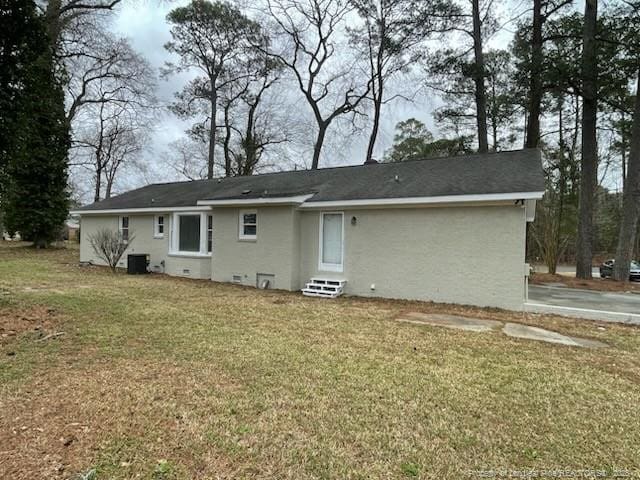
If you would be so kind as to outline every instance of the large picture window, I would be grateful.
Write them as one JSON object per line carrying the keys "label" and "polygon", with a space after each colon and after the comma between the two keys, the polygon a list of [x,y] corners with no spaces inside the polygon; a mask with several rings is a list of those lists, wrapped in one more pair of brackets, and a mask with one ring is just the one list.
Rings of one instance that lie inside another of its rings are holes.
{"label": "large picture window", "polygon": [[200,215],[179,215],[179,251],[186,252],[200,252],[200,222],[201,218]]}
{"label": "large picture window", "polygon": [[212,217],[206,213],[194,212],[186,213],[174,213],[171,219],[170,235],[171,241],[170,253],[174,255],[197,256],[206,256],[211,254],[212,238]]}

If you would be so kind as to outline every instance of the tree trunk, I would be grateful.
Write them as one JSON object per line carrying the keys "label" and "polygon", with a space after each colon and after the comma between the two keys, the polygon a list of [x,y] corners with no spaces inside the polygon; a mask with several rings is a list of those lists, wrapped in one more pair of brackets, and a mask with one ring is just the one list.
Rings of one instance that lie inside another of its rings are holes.
{"label": "tree trunk", "polygon": [[257,163],[257,152],[254,135],[253,136],[255,125],[255,113],[258,103],[250,105],[248,112],[246,129],[245,134],[244,148],[245,152],[245,160],[244,175],[251,175]]}
{"label": "tree trunk", "polygon": [[379,125],[381,109],[381,95],[378,99],[374,94],[374,110],[373,123],[372,130],[370,135],[369,140],[366,156],[365,163],[370,163],[372,160],[374,147],[376,142],[379,129]]}
{"label": "tree trunk", "polygon": [[109,176],[108,175],[107,180],[105,192],[105,199],[109,199],[111,196],[111,194],[114,178],[115,177]]}
{"label": "tree trunk", "polygon": [[564,134],[564,119],[563,115],[564,101],[563,92],[558,92],[558,116],[559,134],[558,143],[559,147],[558,152],[559,159],[558,160],[559,173],[558,186],[558,209],[555,220],[556,225],[554,244],[557,253],[554,258],[554,264],[549,266],[549,273],[555,274],[557,269],[557,264],[562,251],[562,225],[564,214],[564,202],[566,191],[566,184],[567,180],[566,175],[565,147]]}
{"label": "tree trunk", "polygon": [[371,162],[375,145],[379,131],[380,118],[384,91],[383,63],[383,59],[385,48],[385,27],[383,23],[380,26],[380,38],[376,58],[375,69],[372,80],[372,91],[374,110],[374,114],[372,130],[369,139],[365,163]]}
{"label": "tree trunk", "polygon": [[487,125],[485,78],[485,73],[480,16],[479,0],[472,0],[473,32],[475,62],[473,74],[475,87],[476,112],[478,136],[478,151],[481,153],[488,153]]}
{"label": "tree trunk", "polygon": [[596,40],[597,16],[597,0],[586,0],[584,20],[582,63],[583,98],[582,139],[582,149],[577,250],[576,255],[576,278],[587,279],[592,278],[592,255],[594,198],[597,181],[597,141],[596,132],[597,110],[597,63]]}
{"label": "tree trunk", "polygon": [[224,150],[225,168],[225,176],[228,177],[232,176],[231,165],[230,141],[231,139],[231,122],[229,117],[229,113],[231,105],[231,102],[225,104],[224,109],[224,123],[225,133],[223,149]]}
{"label": "tree trunk", "polygon": [[100,197],[101,183],[102,172],[100,168],[98,168],[95,174],[96,176],[95,187],[94,198],[94,202],[96,202],[100,201]]}
{"label": "tree trunk", "polygon": [[316,139],[314,146],[314,151],[312,163],[312,169],[314,170],[318,169],[320,155],[323,144],[325,137],[328,124],[324,123],[318,123],[318,131]]}
{"label": "tree trunk", "polygon": [[540,134],[540,117],[541,103],[543,94],[542,81],[542,22],[543,22],[541,10],[542,0],[534,0],[532,33],[531,56],[531,66],[529,92],[529,119],[527,123],[527,130],[525,148],[535,148],[538,146]]}
{"label": "tree trunk", "polygon": [[217,93],[215,90],[215,79],[211,79],[211,86],[212,90],[210,99],[211,105],[211,117],[209,139],[208,164],[207,175],[207,179],[212,179],[214,175],[214,157],[216,138],[216,132],[217,124],[216,126],[217,110]]}
{"label": "tree trunk", "polygon": [[624,188],[626,182],[627,164],[626,152],[627,148],[627,139],[626,139],[624,126],[625,122],[625,113],[621,111],[621,119],[622,127],[620,132],[621,136],[621,170],[622,184]]}
{"label": "tree trunk", "polygon": [[613,275],[614,279],[620,281],[628,281],[630,265],[636,241],[640,211],[640,70],[637,83],[638,87],[636,94],[633,118],[632,132],[626,179],[624,186],[623,197],[622,217],[616,255],[616,260]]}
{"label": "tree trunk", "polygon": [[497,109],[496,92],[495,78],[492,78],[491,83],[491,100],[490,105],[491,117],[492,143],[493,147],[493,151],[499,151],[498,129],[498,125],[497,121],[498,115]]}

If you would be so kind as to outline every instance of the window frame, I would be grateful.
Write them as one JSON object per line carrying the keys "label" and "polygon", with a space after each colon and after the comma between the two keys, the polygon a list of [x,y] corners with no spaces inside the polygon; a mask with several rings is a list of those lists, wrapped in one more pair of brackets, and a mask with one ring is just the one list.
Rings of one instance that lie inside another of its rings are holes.
{"label": "window frame", "polygon": [[[130,227],[130,222],[131,224],[130,216],[126,215],[122,215],[124,216],[119,216],[118,220],[118,224],[119,232],[125,243],[129,243]],[[125,229],[124,225],[124,219],[128,220],[127,221],[127,225]],[[126,229],[126,239],[124,233]]]}
{"label": "window frame", "polygon": [[[240,209],[238,217],[238,236],[239,240],[244,240],[253,241],[257,240],[258,222],[258,213],[257,209]],[[244,234],[244,226],[255,226],[256,230],[256,233],[252,235]],[[254,214],[256,219],[254,223],[244,223],[244,215],[248,214]]]}
{"label": "window frame", "polygon": [[205,238],[206,245],[206,251],[208,254],[212,254],[213,248],[213,216],[210,214],[206,214],[206,240]]}
{"label": "window frame", "polygon": [[[163,215],[155,215],[154,218],[154,238],[159,239],[164,238],[166,222],[166,215],[162,214]],[[158,231],[161,226],[162,228],[162,232]],[[160,224],[160,219],[162,219],[162,224]]]}
{"label": "window frame", "polygon": [[[328,211],[324,212],[320,212],[319,219],[319,223],[318,266],[319,271],[333,272],[344,273],[344,259],[345,239],[344,216],[344,212],[340,211]],[[323,253],[324,217],[327,215],[341,215],[341,264],[323,263]]]}
{"label": "window frame", "polygon": [[[170,242],[169,255],[173,256],[196,257],[210,257],[212,252],[207,252],[207,216],[211,214],[209,212],[193,211],[175,212],[170,216]],[[180,251],[179,249],[180,221],[179,216],[198,216],[200,223],[200,234],[199,251]],[[212,228],[213,226],[213,218],[212,220]]]}

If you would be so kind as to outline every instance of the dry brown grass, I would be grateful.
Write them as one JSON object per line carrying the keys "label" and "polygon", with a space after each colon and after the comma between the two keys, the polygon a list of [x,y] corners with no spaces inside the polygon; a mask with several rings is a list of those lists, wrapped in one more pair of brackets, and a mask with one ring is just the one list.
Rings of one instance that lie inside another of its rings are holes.
{"label": "dry brown grass", "polygon": [[[441,479],[474,478],[468,471],[495,468],[581,468],[624,469],[635,473],[640,466],[640,420],[637,413],[640,394],[640,328],[484,309],[427,303],[343,298],[332,301],[305,298],[295,293],[267,291],[153,275],[144,277],[111,274],[106,269],[77,266],[77,252],[43,251],[0,249],[0,318],[35,317],[51,309],[51,323],[41,329],[47,333],[64,330],[67,335],[36,343],[42,333],[26,328],[0,343],[0,479],[66,479],[95,468],[99,479],[242,478],[418,478]],[[498,332],[478,334],[394,322],[403,311],[441,312],[535,324],[563,333],[602,340],[612,348],[589,350],[511,339]]]}

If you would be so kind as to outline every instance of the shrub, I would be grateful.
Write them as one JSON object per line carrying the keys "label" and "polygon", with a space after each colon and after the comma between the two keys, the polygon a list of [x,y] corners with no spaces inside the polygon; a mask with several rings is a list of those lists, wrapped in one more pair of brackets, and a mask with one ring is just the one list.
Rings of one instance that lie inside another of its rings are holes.
{"label": "shrub", "polygon": [[114,273],[118,263],[128,247],[129,243],[135,238],[133,232],[129,232],[128,239],[124,239],[121,232],[112,230],[105,228],[101,228],[92,234],[88,235],[88,239],[96,255],[107,263]]}

